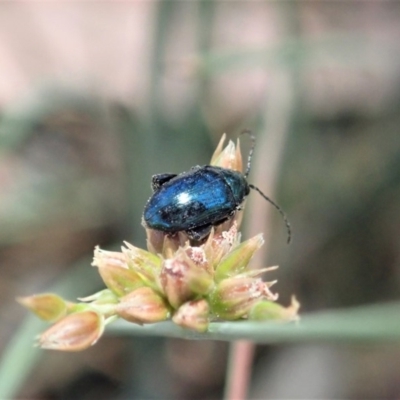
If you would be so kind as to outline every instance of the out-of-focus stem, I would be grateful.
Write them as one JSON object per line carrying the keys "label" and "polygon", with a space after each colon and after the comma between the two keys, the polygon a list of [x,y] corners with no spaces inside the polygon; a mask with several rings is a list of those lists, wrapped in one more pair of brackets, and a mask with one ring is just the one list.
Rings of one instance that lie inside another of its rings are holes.
{"label": "out-of-focus stem", "polygon": [[[291,76],[287,71],[276,72],[271,79],[272,84],[266,99],[266,108],[262,125],[264,132],[259,132],[257,136],[256,161],[253,167],[253,180],[256,185],[269,196],[274,199],[274,191],[284,149],[290,120],[292,103]],[[239,341],[231,344],[229,357],[225,390],[225,400],[246,400],[251,376],[252,363],[255,347],[254,343]],[[269,220],[270,212],[277,211],[268,205],[262,197],[255,195],[249,198],[247,205],[247,235],[253,236],[255,233],[264,232],[265,238],[265,245],[262,252],[257,252],[252,261],[254,268],[262,268],[267,258],[270,234],[269,230],[265,231],[265,221]]]}
{"label": "out-of-focus stem", "polygon": [[246,341],[237,341],[231,345],[228,362],[227,379],[224,397],[225,400],[239,400],[246,399],[249,383],[251,376],[251,366],[253,359],[254,350],[255,348],[254,343]]}

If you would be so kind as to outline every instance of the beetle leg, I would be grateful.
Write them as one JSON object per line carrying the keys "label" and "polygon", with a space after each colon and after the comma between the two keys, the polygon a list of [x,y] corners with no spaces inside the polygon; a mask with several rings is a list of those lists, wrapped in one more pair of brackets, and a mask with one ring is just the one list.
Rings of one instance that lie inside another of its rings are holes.
{"label": "beetle leg", "polygon": [[210,224],[194,228],[186,231],[186,233],[191,240],[194,240],[199,241],[205,238],[210,232],[212,228],[212,225]]}
{"label": "beetle leg", "polygon": [[152,180],[151,185],[152,189],[154,192],[158,190],[161,186],[173,178],[177,176],[177,174],[167,173],[163,173],[163,174],[152,175]]}

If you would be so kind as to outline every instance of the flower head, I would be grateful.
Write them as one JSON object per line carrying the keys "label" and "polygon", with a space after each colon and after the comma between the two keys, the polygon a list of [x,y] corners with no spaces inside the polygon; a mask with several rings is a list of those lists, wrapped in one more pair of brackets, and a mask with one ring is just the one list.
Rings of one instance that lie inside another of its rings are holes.
{"label": "flower head", "polygon": [[[276,281],[265,282],[260,278],[261,274],[278,268],[249,269],[249,262],[264,243],[262,233],[242,242],[239,230],[243,210],[236,210],[226,221],[212,228],[208,236],[199,241],[191,240],[185,232],[178,232],[172,235],[145,227],[147,238],[147,250],[139,248],[125,241],[120,252],[103,250],[95,248],[93,264],[97,268],[107,288],[95,294],[81,299],[81,303],[71,303],[51,294],[40,295],[19,299],[22,304],[47,321],[58,321],[39,337],[39,345],[44,348],[72,351],[82,350],[94,344],[102,334],[105,324],[118,317],[134,323],[143,324],[158,322],[171,318],[177,325],[200,332],[206,331],[211,321],[236,320],[240,319],[292,321],[296,320],[299,304],[293,297],[291,306],[285,308],[276,303],[278,295],[271,292],[270,288]],[[223,149],[224,134],[211,160],[211,165],[242,172],[242,159],[238,140],[236,147],[232,141]]]}

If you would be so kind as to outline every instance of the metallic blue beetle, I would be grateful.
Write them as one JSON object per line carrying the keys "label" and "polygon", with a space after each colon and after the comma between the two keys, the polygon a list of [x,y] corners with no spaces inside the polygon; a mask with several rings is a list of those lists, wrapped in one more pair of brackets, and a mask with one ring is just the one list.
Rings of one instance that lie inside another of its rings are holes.
{"label": "metallic blue beetle", "polygon": [[200,241],[210,233],[212,227],[220,224],[234,215],[235,211],[240,209],[241,205],[251,189],[258,191],[264,198],[277,208],[283,217],[288,231],[288,242],[290,242],[291,234],[290,225],[282,209],[266,196],[255,186],[247,182],[247,178],[250,171],[251,160],[255,145],[255,137],[248,131],[242,132],[250,134],[253,144],[249,154],[247,168],[245,174],[233,170],[209,165],[192,167],[188,172],[178,174],[161,174],[152,176],[152,188],[154,192],[145,207],[143,217],[144,225],[149,228],[172,234],[184,230],[190,239]]}

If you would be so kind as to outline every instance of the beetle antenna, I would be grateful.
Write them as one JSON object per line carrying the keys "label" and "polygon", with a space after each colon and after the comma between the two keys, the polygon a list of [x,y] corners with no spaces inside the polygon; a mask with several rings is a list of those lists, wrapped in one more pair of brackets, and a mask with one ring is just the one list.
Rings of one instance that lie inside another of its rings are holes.
{"label": "beetle antenna", "polygon": [[256,140],[254,135],[250,132],[252,131],[248,129],[246,129],[241,132],[240,136],[244,134],[245,134],[249,135],[252,142],[252,145],[250,149],[247,162],[246,171],[243,176],[247,179],[250,172],[251,164],[252,157],[254,152]]}
{"label": "beetle antenna", "polygon": [[292,233],[291,232],[291,226],[286,215],[282,209],[273,201],[269,198],[263,193],[262,193],[260,189],[255,186],[251,184],[248,184],[250,188],[257,191],[260,195],[274,206],[279,212],[282,216],[286,226],[287,230],[288,237],[287,242],[289,244],[291,240]]}

